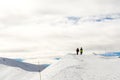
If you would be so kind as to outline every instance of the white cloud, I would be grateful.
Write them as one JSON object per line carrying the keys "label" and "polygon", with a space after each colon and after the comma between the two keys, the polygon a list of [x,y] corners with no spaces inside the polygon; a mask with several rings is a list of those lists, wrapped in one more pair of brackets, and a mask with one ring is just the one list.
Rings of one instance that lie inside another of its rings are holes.
{"label": "white cloud", "polygon": [[108,13],[112,12],[115,13],[113,12],[118,12],[120,8],[119,7],[120,1],[118,0],[43,0],[45,1],[41,4],[40,5],[40,9],[42,9],[46,11],[55,12],[55,11],[58,12],[56,11],[63,13],[65,14],[63,15],[87,15],[91,14],[89,15],[94,14]]}
{"label": "white cloud", "polygon": [[[75,16],[92,15],[101,14],[114,13],[118,13],[120,9],[120,5],[119,7],[120,1],[118,0],[0,0],[0,18],[1,22],[0,23],[6,25],[10,25],[10,23],[14,24],[18,24],[19,25],[25,23],[29,23],[29,20],[36,16],[37,17],[42,17],[47,15],[52,16],[58,15],[59,16],[69,16],[73,15]],[[13,17],[12,20],[11,22],[11,17]]]}
{"label": "white cloud", "polygon": [[77,16],[82,17],[86,16],[89,18],[91,17],[88,15],[99,15],[106,14],[119,13],[120,7],[120,1],[118,0],[0,0],[0,25],[2,26],[6,26],[9,28],[5,29],[1,29],[0,34],[2,40],[1,41],[1,46],[0,48],[5,50],[10,49],[15,50],[13,49],[17,49],[19,52],[19,48],[24,48],[28,50],[34,48],[33,50],[33,54],[34,54],[34,50],[39,51],[39,54],[43,54],[44,52],[51,53],[62,53],[74,51],[74,50],[78,45],[78,47],[82,45],[87,50],[104,50],[107,46],[107,49],[111,49],[114,47],[115,50],[118,50],[119,44],[119,26],[119,19],[111,21],[105,22],[104,21],[99,23],[93,22],[90,23],[89,21],[84,23],[80,23],[80,25],[76,25],[66,24],[66,19],[63,17],[73,16]]}
{"label": "white cloud", "polygon": [[27,14],[25,13],[30,14],[38,11],[41,12],[43,15],[43,13],[48,14],[62,13],[66,15],[76,15],[93,14],[98,13],[102,14],[100,13],[114,12],[118,11],[120,9],[119,7],[120,1],[118,0],[3,0],[5,1],[1,0],[0,1],[0,12],[6,14],[12,13],[15,14],[20,14],[22,13]]}

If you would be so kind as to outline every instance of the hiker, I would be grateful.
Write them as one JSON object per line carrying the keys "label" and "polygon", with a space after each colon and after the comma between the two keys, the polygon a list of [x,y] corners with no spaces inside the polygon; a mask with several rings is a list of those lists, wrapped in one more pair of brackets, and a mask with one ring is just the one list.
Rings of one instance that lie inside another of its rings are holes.
{"label": "hiker", "polygon": [[77,48],[76,50],[77,56],[79,52],[79,48]]}
{"label": "hiker", "polygon": [[83,53],[83,48],[81,46],[80,51],[81,56]]}

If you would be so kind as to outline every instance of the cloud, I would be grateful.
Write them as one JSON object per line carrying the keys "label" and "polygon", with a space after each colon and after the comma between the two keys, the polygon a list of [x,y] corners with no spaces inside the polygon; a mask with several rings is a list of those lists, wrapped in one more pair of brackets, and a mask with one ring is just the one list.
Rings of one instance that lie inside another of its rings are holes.
{"label": "cloud", "polygon": [[45,8],[43,9],[46,10],[51,11],[55,12],[53,11],[58,11],[64,13],[64,15],[89,15],[93,14],[91,15],[96,14],[107,13],[114,12],[112,13],[117,12],[118,12],[120,8],[119,7],[120,1],[118,0],[104,0],[106,1],[102,0],[46,0],[43,2],[43,6],[42,4],[39,6],[43,7],[39,9]]}
{"label": "cloud", "polygon": [[[31,21],[36,21],[35,18],[39,17],[39,18],[47,15],[52,16],[56,16],[54,15],[61,16],[75,16],[92,15],[103,14],[114,13],[118,13],[120,9],[120,1],[118,0],[4,0],[0,0],[0,19],[4,21],[2,21],[0,22],[1,24],[8,25],[18,24],[19,25],[24,23],[25,20],[26,24],[31,23]],[[11,19],[12,17],[12,21]],[[25,17],[27,18],[24,18]]]}
{"label": "cloud", "polygon": [[[7,29],[1,30],[0,34],[5,34],[9,36],[8,38],[4,37],[2,37],[1,45],[2,43],[1,50],[3,48],[4,50],[8,49],[12,49],[12,50],[21,48],[31,47],[29,48],[34,47],[36,51],[41,51],[38,53],[45,52],[62,53],[74,51],[75,48],[81,46],[79,47],[83,46],[86,50],[104,50],[105,48],[110,49],[115,48],[113,49],[118,50],[119,44],[119,33],[120,35],[119,30],[120,30],[119,26],[120,24],[119,19],[112,20],[100,22],[101,23],[94,22],[90,22],[91,18],[95,15],[101,15],[106,14],[119,13],[120,7],[120,1],[118,0],[0,0],[0,25],[3,26],[9,26],[9,28]],[[82,17],[89,21],[84,23],[82,22],[81,21],[79,25],[75,25],[67,24],[66,21],[66,17],[70,16],[79,16],[81,20],[81,16]],[[101,20],[103,20],[104,19],[98,16],[97,18]],[[15,26],[13,27],[11,29],[11,26]],[[88,17],[90,20],[87,19]]]}

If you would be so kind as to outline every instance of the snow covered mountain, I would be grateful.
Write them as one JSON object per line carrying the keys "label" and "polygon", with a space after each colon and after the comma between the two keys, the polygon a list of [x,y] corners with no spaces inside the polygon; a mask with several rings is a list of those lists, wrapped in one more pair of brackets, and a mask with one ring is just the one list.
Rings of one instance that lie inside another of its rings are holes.
{"label": "snow covered mountain", "polygon": [[119,62],[119,58],[120,54],[119,52],[115,53],[115,54],[119,54],[115,56],[114,53],[111,54],[109,58],[108,52],[106,55],[96,55],[92,54],[88,55],[81,55],[69,54],[65,56],[58,62],[57,62],[53,64],[48,67],[45,65],[38,65],[27,63],[20,62],[12,59],[4,58],[0,57],[0,79],[3,80],[29,80],[27,79],[32,80],[74,80],[72,79],[77,80],[111,80],[109,79],[115,80],[119,80],[120,78],[119,74],[120,74],[119,66],[120,66]]}
{"label": "snow covered mountain", "polygon": [[48,66],[44,65],[38,65],[26,63],[16,61],[16,60],[5,58],[0,57],[0,72],[1,70],[0,75],[0,80],[29,80],[27,79],[32,80],[39,80],[40,79],[40,75],[39,72],[40,72]]}
{"label": "snow covered mountain", "polygon": [[62,60],[55,64],[49,67],[42,72],[42,80],[119,80],[120,78],[120,74],[119,65],[120,67],[119,58],[117,57],[106,57],[98,55],[81,55],[83,56],[79,55],[75,55],[71,54],[73,55],[66,55]]}
{"label": "snow covered mountain", "polygon": [[[65,80],[74,78],[75,79],[85,79],[94,80],[101,79],[101,75],[103,78],[102,80],[110,79],[107,77],[104,78],[103,74],[102,70],[104,70],[105,76],[111,76],[111,71],[112,67],[116,69],[112,72],[116,71],[115,73],[118,77],[119,71],[115,70],[119,67],[114,66],[113,62],[116,61],[115,65],[119,64],[118,63],[118,58],[114,59],[113,58],[109,59],[104,59],[100,57],[92,56],[87,56],[90,53],[102,53],[120,51],[120,0],[0,0],[0,72],[0,80],[29,80],[39,80],[41,77],[46,80],[50,79],[52,80],[61,79]],[[86,56],[81,56],[69,55],[64,58],[58,63],[57,63],[61,57],[69,53],[75,53],[76,48],[81,48],[79,47],[83,47],[84,53]],[[41,71],[48,65],[55,63],[59,65],[55,65],[48,68],[42,74],[38,72]],[[113,75],[113,76],[109,78],[113,80],[116,79],[120,79]],[[99,75],[96,75],[96,77],[90,76],[95,73]],[[22,62],[18,62],[12,59],[20,60]],[[100,68],[104,65],[106,70]],[[72,75],[80,74],[76,77],[72,76]],[[41,66],[38,66],[38,61]],[[97,61],[90,61],[94,59]],[[98,64],[94,66],[93,63]],[[70,64],[71,61],[74,64]],[[110,65],[111,67],[107,69]],[[97,73],[97,71],[101,73]]]}

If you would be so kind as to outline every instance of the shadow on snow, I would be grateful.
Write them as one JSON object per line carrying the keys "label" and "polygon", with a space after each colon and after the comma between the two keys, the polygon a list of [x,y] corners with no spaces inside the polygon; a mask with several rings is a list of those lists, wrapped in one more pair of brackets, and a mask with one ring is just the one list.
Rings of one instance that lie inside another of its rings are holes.
{"label": "shadow on snow", "polygon": [[13,67],[17,67],[27,71],[34,72],[38,72],[44,70],[47,66],[48,68],[49,64],[45,64],[39,65],[32,64],[23,62],[20,62],[13,59],[4,58],[0,57],[0,64],[9,66]]}

